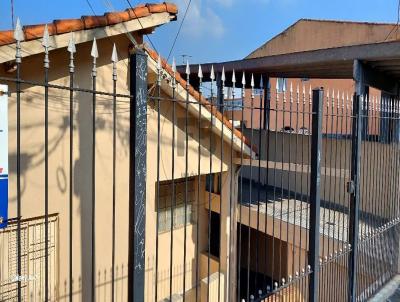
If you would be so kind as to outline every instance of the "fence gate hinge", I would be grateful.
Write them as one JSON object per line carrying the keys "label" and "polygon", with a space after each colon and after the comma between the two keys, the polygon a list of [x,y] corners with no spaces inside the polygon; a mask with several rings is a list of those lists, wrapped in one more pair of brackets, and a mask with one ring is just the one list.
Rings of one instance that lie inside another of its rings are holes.
{"label": "fence gate hinge", "polygon": [[353,181],[349,181],[348,183],[347,181],[347,191],[349,194],[353,194],[355,192],[355,188],[354,183]]}

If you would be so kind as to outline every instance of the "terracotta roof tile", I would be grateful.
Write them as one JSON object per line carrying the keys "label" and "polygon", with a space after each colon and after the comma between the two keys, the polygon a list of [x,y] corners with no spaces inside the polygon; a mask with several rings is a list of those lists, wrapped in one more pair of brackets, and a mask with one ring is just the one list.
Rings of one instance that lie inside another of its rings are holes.
{"label": "terracotta roof tile", "polygon": [[148,8],[150,13],[158,13],[168,11],[166,5],[164,4],[151,4],[147,5]]}
{"label": "terracotta roof tile", "polygon": [[3,45],[9,44],[14,42],[13,33],[12,29],[7,31],[0,31],[0,44]]}
{"label": "terracotta roof tile", "polygon": [[127,9],[127,13],[128,12],[131,19],[134,19],[149,16],[150,14],[149,9],[146,7],[140,6],[142,7],[136,7],[132,9]]}
{"label": "terracotta roof tile", "polygon": [[[152,4],[140,4],[132,9],[130,8],[123,11],[106,13],[102,16],[83,16],[79,19],[69,19],[55,20],[51,23],[48,24],[49,33],[50,35],[61,34],[74,31],[78,31],[86,29],[90,29],[112,25],[148,16],[154,13],[162,13],[167,12],[175,17],[178,11],[176,5],[171,3],[167,3]],[[23,28],[26,40],[30,40],[42,38],[45,24],[39,24],[37,25],[28,25]],[[8,30],[6,31],[0,31],[0,46],[10,44],[16,42],[13,38],[13,30]]]}
{"label": "terracotta roof tile", "polygon": [[126,11],[122,11],[124,12],[114,12],[106,13],[105,16],[107,19],[107,21],[108,25],[119,24],[117,23],[124,22],[130,20],[130,16],[128,12]]}
{"label": "terracotta roof tile", "polygon": [[[201,94],[192,87],[194,86],[189,85],[189,94],[200,103],[218,119],[224,124],[224,126],[231,130],[236,136],[249,146],[251,145],[249,141],[240,131],[233,127],[232,123],[224,116],[222,114],[215,106],[212,106],[210,102],[202,96],[199,95]],[[170,76],[174,75],[172,68],[165,59],[161,58],[161,64],[163,68],[167,71]],[[159,56],[157,52],[147,46],[144,47],[146,51],[153,60],[157,61]],[[183,79],[179,72],[175,72],[175,77],[176,81],[183,87],[186,87],[186,80]],[[257,149],[253,144],[252,149],[255,152],[257,152]]]}
{"label": "terracotta roof tile", "polygon": [[107,18],[104,16],[82,16],[82,19],[84,24],[84,28],[86,29],[90,29],[98,27],[102,27],[107,26]]}
{"label": "terracotta roof tile", "polygon": [[[37,25],[32,25],[24,26],[23,29],[25,37],[25,40],[31,40],[36,39],[43,36],[43,32],[44,30],[45,24],[41,24]],[[52,23],[46,25],[48,25],[48,30],[50,35],[52,35],[56,34],[56,26]]]}
{"label": "terracotta roof tile", "polygon": [[60,34],[73,31],[83,30],[84,28],[84,24],[82,19],[65,19],[63,20],[54,20],[53,22],[56,27],[57,34]]}

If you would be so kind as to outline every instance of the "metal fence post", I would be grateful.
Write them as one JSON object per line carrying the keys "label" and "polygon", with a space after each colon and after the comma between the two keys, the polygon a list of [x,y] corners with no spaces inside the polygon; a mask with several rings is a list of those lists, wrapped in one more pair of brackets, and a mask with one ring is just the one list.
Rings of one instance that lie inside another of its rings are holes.
{"label": "metal fence post", "polygon": [[321,171],[321,160],[322,138],[323,99],[323,88],[313,89],[312,100],[312,125],[311,148],[311,158],[310,191],[310,213],[309,248],[308,263],[311,267],[312,272],[309,281],[309,301],[315,302],[318,301],[319,265],[319,250],[320,228],[320,193]]}
{"label": "metal fence post", "polygon": [[357,253],[359,221],[359,196],[360,186],[359,182],[360,176],[361,147],[362,119],[362,106],[361,104],[362,100],[360,96],[355,94],[353,104],[352,140],[351,163],[351,180],[348,186],[348,190],[350,194],[350,206],[349,229],[349,242],[351,246],[348,271],[349,275],[349,292],[348,301],[356,302],[356,288],[357,276],[356,272],[357,260]]}
{"label": "metal fence post", "polygon": [[130,156],[129,179],[129,243],[128,276],[128,301],[144,301],[145,279],[145,230],[146,186],[147,121],[147,54],[142,50],[136,48],[130,56],[130,88],[132,96],[130,110]]}

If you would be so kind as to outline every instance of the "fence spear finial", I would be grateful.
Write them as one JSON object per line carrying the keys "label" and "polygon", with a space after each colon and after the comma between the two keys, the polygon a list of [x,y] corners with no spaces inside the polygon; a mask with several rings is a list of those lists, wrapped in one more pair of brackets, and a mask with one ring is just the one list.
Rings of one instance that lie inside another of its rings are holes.
{"label": "fence spear finial", "polygon": [[67,50],[70,54],[70,61],[69,68],[71,73],[75,72],[74,71],[74,54],[76,51],[76,49],[74,41],[74,35],[72,31],[71,34],[68,45]]}
{"label": "fence spear finial", "polygon": [[211,68],[210,77],[211,81],[214,81],[215,79],[215,77],[214,68],[212,64]]}
{"label": "fence spear finial", "polygon": [[246,83],[245,72],[243,72],[242,76],[242,80],[243,90],[245,87]]}
{"label": "fence spear finial", "polygon": [[98,52],[96,38],[94,38],[93,41],[91,52],[91,56],[96,59],[97,57],[98,59]]}
{"label": "fence spear finial", "polygon": [[97,74],[96,64],[96,60],[98,57],[98,51],[97,47],[96,38],[94,38],[91,51],[91,55],[93,58],[93,62],[92,75],[94,78]]}
{"label": "fence spear finial", "polygon": [[172,70],[175,75],[176,72],[176,64],[175,57],[173,57],[172,66]]}
{"label": "fence spear finial", "polygon": [[235,70],[233,70],[232,73],[232,79],[233,87],[235,85],[236,81]]}
{"label": "fence spear finial", "polygon": [[198,73],[198,77],[200,80],[200,82],[203,78],[203,74],[202,69],[200,64],[199,63]]}
{"label": "fence spear finial", "polygon": [[225,76],[225,72],[224,65],[222,69],[221,80],[224,85],[225,83],[226,77]]}
{"label": "fence spear finial", "polygon": [[42,46],[43,46],[45,51],[44,66],[45,68],[49,68],[49,35],[47,23],[44,28],[43,38],[42,42]]}
{"label": "fence spear finial", "polygon": [[74,34],[72,31],[71,34],[68,45],[67,51],[73,54],[74,53],[76,52],[76,48],[74,40]]}
{"label": "fence spear finial", "polygon": [[24,35],[21,24],[19,17],[18,16],[16,23],[14,31],[14,38],[18,43],[18,41],[20,42],[24,40]]}
{"label": "fence spear finial", "polygon": [[118,57],[115,42],[113,45],[113,49],[112,53],[111,60],[113,64],[113,80],[116,80],[117,78],[117,71],[116,64],[118,61]]}
{"label": "fence spear finial", "polygon": [[185,72],[188,77],[190,74],[190,70],[189,61],[187,60],[186,64],[186,68]]}
{"label": "fence spear finial", "polygon": [[161,64],[162,66],[161,62],[161,58],[160,55],[158,55],[157,60],[157,70],[158,74],[159,74],[161,70]]}
{"label": "fence spear finial", "polygon": [[112,53],[111,60],[113,63],[117,63],[118,59],[117,49],[116,48],[116,44],[114,42],[113,46],[113,50]]}
{"label": "fence spear finial", "polygon": [[24,33],[23,33],[21,24],[19,18],[17,18],[16,24],[14,32],[14,38],[16,41],[16,53],[15,57],[16,59],[16,63],[21,63],[22,59],[21,48],[21,44],[20,44],[24,39]]}
{"label": "fence spear finial", "polygon": [[172,70],[173,74],[172,79],[172,88],[175,89],[176,87],[176,76],[175,78],[176,72],[176,62],[175,57],[173,57],[172,64]]}
{"label": "fence spear finial", "polygon": [[49,37],[48,26],[49,25],[45,24],[43,36],[42,45],[45,49],[45,50],[49,48]]}

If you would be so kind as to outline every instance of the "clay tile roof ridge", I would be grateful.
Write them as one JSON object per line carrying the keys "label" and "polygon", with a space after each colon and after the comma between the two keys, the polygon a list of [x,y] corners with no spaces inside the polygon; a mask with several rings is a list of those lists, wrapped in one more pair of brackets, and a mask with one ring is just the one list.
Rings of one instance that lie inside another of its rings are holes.
{"label": "clay tile roof ridge", "polygon": [[[128,21],[148,16],[153,14],[166,12],[176,17],[178,10],[176,4],[165,2],[160,3],[140,4],[132,8],[129,8],[123,11],[107,12],[102,15],[95,15],[81,16],[80,18],[64,19],[56,19],[47,24],[50,35],[56,35],[70,32],[109,26]],[[33,25],[25,25],[23,29],[26,41],[42,38],[44,30],[46,24],[35,24]],[[15,43],[15,40],[13,36],[13,30],[0,31],[0,46]]]}

